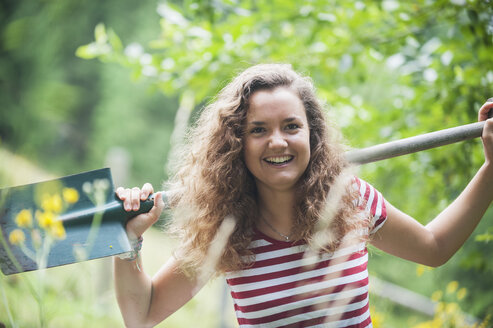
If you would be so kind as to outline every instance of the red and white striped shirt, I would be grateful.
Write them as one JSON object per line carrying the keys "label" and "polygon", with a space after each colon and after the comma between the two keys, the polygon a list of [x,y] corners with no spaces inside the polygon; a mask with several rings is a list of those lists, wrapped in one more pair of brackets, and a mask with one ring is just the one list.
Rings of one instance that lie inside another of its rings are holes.
{"label": "red and white striped shirt", "polygon": [[[368,273],[367,269],[368,253],[364,242],[341,247],[333,253],[309,256],[305,255],[308,245],[303,242],[294,243],[276,240],[256,231],[255,236],[249,247],[254,253],[254,264],[242,270],[227,273],[226,278],[233,298],[238,324],[243,327],[371,327],[368,297]],[[356,178],[360,193],[359,205],[369,212],[373,220],[370,234],[376,232],[384,223],[386,219],[385,203],[381,194],[369,184]]]}

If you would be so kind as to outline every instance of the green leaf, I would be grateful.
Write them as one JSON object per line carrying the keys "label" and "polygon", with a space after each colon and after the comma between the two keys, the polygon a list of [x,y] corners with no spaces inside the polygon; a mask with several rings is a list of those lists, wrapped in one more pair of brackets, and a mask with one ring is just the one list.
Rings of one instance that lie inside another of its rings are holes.
{"label": "green leaf", "polygon": [[108,37],[106,31],[105,25],[102,23],[100,23],[96,25],[94,33],[95,37],[95,41],[98,43],[105,43],[108,41]]}
{"label": "green leaf", "polygon": [[83,59],[93,59],[99,56],[98,55],[93,49],[94,49],[94,44],[92,43],[89,44],[80,46],[76,49],[75,55]]}
{"label": "green leaf", "polygon": [[475,240],[479,242],[488,242],[493,241],[493,227],[490,227],[487,231],[486,233],[480,234],[475,237]]}
{"label": "green leaf", "polygon": [[112,29],[109,29],[108,34],[109,43],[115,52],[121,52],[123,49],[123,45],[120,38],[119,37]]}

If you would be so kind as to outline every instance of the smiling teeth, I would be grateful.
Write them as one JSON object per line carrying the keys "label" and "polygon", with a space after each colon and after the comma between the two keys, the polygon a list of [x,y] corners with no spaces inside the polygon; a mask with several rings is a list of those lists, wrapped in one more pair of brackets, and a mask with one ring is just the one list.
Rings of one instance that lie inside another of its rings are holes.
{"label": "smiling teeth", "polygon": [[268,162],[275,163],[283,163],[288,161],[293,157],[289,156],[279,156],[277,157],[273,157],[266,159]]}

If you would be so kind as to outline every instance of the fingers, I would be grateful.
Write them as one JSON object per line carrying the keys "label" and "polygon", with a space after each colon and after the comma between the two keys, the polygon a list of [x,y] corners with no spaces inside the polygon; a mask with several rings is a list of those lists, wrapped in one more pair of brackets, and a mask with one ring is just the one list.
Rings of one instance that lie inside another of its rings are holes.
{"label": "fingers", "polygon": [[151,223],[155,223],[159,218],[163,210],[165,205],[163,200],[162,199],[162,194],[163,193],[159,192],[155,195],[154,201],[154,205],[153,207],[148,213],[152,219],[150,220],[154,221]]}
{"label": "fingers", "polygon": [[[126,226],[127,234],[134,239],[140,236],[151,226],[158,220],[165,206],[165,205],[162,199],[162,192],[157,192],[154,198],[154,205],[150,211],[137,216],[128,221]],[[116,190],[116,195],[122,200],[125,211],[137,211],[140,207],[140,203],[148,198],[154,191],[153,187],[149,182],[143,185],[142,189],[136,187],[132,188],[128,188],[118,187]]]}
{"label": "fingers", "polygon": [[159,218],[160,217],[165,205],[162,199],[162,194],[163,193],[159,192],[155,195],[154,201],[154,205],[149,212],[143,215],[145,218],[147,222],[147,228],[153,225]]}
{"label": "fingers", "polygon": [[165,205],[163,201],[161,192],[157,192],[154,201],[154,205],[150,211],[146,213],[141,214],[132,219],[128,221],[126,227],[127,233],[130,237],[134,238],[138,238],[158,220],[163,210]]}
{"label": "fingers", "polygon": [[491,110],[493,107],[493,98],[489,98],[485,103],[486,104],[483,104],[478,113],[478,121],[484,121],[488,119],[489,117],[488,115]]}
{"label": "fingers", "polygon": [[143,201],[147,199],[148,198],[150,194],[154,193],[154,191],[153,186],[149,183],[145,183],[142,188],[140,195],[140,199]]}
{"label": "fingers", "polygon": [[485,123],[483,130],[482,136],[481,138],[483,143],[483,147],[484,151],[485,161],[489,163],[493,163],[493,120],[489,119]]}
{"label": "fingers", "polygon": [[486,121],[484,125],[481,139],[482,139],[484,151],[485,158],[485,162],[489,163],[493,162],[493,120],[488,118],[492,117],[493,109],[492,111],[493,105],[493,98],[489,98],[486,102],[480,109],[478,115],[478,121]]}
{"label": "fingers", "polygon": [[118,197],[122,200],[123,200],[125,196],[124,192],[126,190],[122,187],[118,187],[115,192]]}
{"label": "fingers", "polygon": [[483,128],[483,132],[482,137],[483,139],[488,138],[493,138],[493,120],[490,120],[486,121],[484,126]]}
{"label": "fingers", "polygon": [[131,199],[131,189],[128,188],[118,187],[115,192],[118,197],[123,201],[123,206],[126,212],[132,210]]}
{"label": "fingers", "polygon": [[136,211],[139,209],[140,205],[140,196],[141,190],[137,187],[135,187],[131,189],[131,196],[130,201],[131,209],[135,211]]}
{"label": "fingers", "polygon": [[483,128],[483,131],[489,133],[487,132],[492,133],[493,131],[493,119],[490,119],[486,121]]}
{"label": "fingers", "polygon": [[127,211],[137,211],[140,207],[140,202],[145,200],[155,191],[150,183],[145,183],[141,190],[137,187],[132,188],[128,188],[118,187],[116,190],[116,194],[123,202],[124,209]]}

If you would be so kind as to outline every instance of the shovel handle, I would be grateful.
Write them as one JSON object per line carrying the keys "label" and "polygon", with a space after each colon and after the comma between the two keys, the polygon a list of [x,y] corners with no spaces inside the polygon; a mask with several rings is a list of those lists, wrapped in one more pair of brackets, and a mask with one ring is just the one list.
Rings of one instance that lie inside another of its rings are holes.
{"label": "shovel handle", "polygon": [[125,223],[130,219],[138,215],[139,214],[148,212],[153,206],[153,194],[145,201],[141,202],[138,210],[129,212],[125,211],[123,207],[123,202],[115,196],[114,200],[108,202],[102,206],[97,206],[86,208],[88,209],[68,213],[60,216],[59,220],[63,222],[64,226],[86,224],[88,222],[92,222],[96,214],[103,214],[103,221],[117,221]]}
{"label": "shovel handle", "polygon": [[[346,159],[353,164],[359,165],[404,155],[458,142],[479,137],[481,137],[485,121],[474,123],[437,131],[399,140],[390,142],[361,149],[357,149],[346,152]],[[488,112],[488,118],[493,118],[493,109]],[[493,102],[493,97],[486,99],[486,102]]]}
{"label": "shovel handle", "polygon": [[353,164],[359,165],[395,157],[454,143],[474,138],[481,137],[485,121],[483,121],[437,131],[416,136],[394,141],[373,146],[361,149],[357,149],[346,152],[346,159]]}
{"label": "shovel handle", "polygon": [[[357,165],[365,164],[395,157],[409,154],[458,142],[479,137],[481,136],[486,121],[482,121],[446,129],[420,135],[398,140],[377,145],[361,149],[350,150],[345,153],[346,159],[350,162]],[[165,208],[169,207],[166,201],[169,192],[165,191],[161,191],[165,204]],[[148,200],[154,200],[155,193],[149,196]]]}

